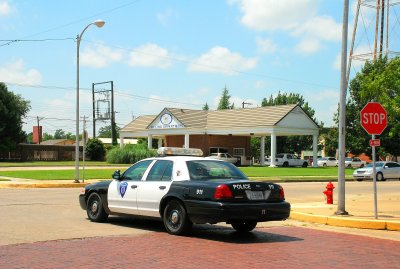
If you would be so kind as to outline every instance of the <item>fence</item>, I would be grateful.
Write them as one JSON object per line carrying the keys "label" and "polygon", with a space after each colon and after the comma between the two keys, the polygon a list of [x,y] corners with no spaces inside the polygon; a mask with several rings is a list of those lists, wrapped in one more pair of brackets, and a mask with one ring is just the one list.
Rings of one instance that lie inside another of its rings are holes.
{"label": "fence", "polygon": [[[8,152],[0,152],[0,161],[68,161],[75,160],[75,145],[53,145],[23,144],[19,144],[16,149],[16,150]],[[80,158],[82,158],[83,147],[81,145],[79,148],[80,154]]]}

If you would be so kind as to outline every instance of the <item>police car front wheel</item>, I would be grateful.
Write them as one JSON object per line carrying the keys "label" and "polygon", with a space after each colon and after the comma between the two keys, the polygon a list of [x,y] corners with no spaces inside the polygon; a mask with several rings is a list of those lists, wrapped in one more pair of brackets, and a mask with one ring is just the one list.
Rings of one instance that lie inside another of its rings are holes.
{"label": "police car front wheel", "polygon": [[193,224],[189,219],[186,213],[186,209],[184,207],[179,201],[175,200],[170,200],[165,208],[163,216],[164,225],[168,233],[176,235],[180,235],[185,233],[190,230]]}
{"label": "police car front wheel", "polygon": [[90,195],[87,202],[87,215],[90,220],[96,222],[103,222],[107,219],[108,215],[103,208],[102,199],[98,193],[95,192],[91,194]]}

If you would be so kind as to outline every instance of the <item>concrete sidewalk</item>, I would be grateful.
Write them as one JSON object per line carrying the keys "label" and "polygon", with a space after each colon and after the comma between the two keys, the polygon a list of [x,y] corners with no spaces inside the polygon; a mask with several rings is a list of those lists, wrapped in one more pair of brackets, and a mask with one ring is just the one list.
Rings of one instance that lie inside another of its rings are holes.
{"label": "concrete sidewalk", "polygon": [[[346,196],[346,209],[349,215],[335,215],[337,208],[337,192],[334,198],[334,204],[329,205],[313,196],[303,195],[298,196],[290,202],[292,206],[292,210],[290,218],[295,220],[307,222],[318,223],[326,225],[365,229],[400,231],[400,193],[396,192],[385,199],[379,201],[378,214],[378,219],[374,218],[374,201],[372,193],[364,193],[361,195],[357,194],[358,197]],[[5,181],[0,181],[0,188],[76,188],[83,187],[90,183],[96,182],[99,180],[85,180],[85,183],[75,183],[71,180],[57,180],[51,181],[9,178],[2,177]],[[294,183],[283,183],[287,186],[283,187],[286,191]],[[400,183],[392,182],[397,187]]]}

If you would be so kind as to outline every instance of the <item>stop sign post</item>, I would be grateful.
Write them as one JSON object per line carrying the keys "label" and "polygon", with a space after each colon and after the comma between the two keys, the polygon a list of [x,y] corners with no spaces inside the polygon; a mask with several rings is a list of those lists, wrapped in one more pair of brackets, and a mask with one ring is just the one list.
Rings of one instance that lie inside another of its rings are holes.
{"label": "stop sign post", "polygon": [[[361,124],[367,133],[372,135],[371,141],[376,142],[375,135],[380,135],[387,126],[387,114],[385,110],[380,103],[374,102],[368,102],[360,112],[361,120]],[[377,213],[378,209],[377,208],[377,193],[376,176],[375,153],[375,148],[376,144],[369,142],[372,147],[373,172],[374,198],[374,205],[375,219],[378,219]]]}

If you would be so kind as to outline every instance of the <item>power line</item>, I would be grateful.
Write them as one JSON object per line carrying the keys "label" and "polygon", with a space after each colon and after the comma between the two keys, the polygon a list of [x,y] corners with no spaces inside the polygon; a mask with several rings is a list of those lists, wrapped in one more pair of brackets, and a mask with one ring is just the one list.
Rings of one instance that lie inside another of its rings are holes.
{"label": "power line", "polygon": [[4,40],[0,40],[2,42],[7,42],[5,43],[0,45],[0,47],[6,46],[12,44],[12,43],[21,42],[38,42],[55,41],[59,41],[72,40],[76,40],[73,38],[47,38],[45,39],[20,39]]}

